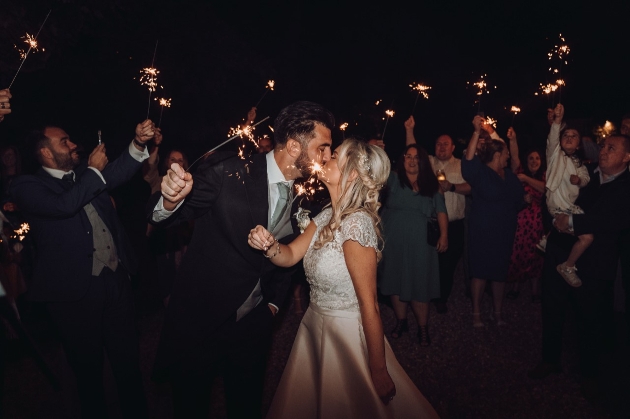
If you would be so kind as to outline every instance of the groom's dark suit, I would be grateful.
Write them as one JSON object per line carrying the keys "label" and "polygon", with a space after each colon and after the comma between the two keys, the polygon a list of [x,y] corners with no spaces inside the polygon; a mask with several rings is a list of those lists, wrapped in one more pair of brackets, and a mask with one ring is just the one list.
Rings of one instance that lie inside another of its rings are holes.
{"label": "groom's dark suit", "polygon": [[[185,407],[190,415],[196,403],[204,403],[207,413],[209,390],[214,374],[223,373],[230,416],[259,416],[266,359],[271,336],[272,315],[268,302],[280,307],[290,283],[290,270],[276,268],[257,251],[248,246],[247,238],[251,229],[257,225],[267,226],[269,219],[269,191],[266,154],[259,154],[245,160],[232,155],[217,154],[205,161],[193,175],[193,188],[181,207],[165,223],[195,219],[195,231],[175,282],[166,316],[157,355],[154,373],[156,377],[165,376],[173,380],[176,415]],[[259,280],[263,298],[259,305],[243,318],[236,320],[236,312],[247,299]],[[287,242],[294,237],[295,230],[285,224],[291,234],[280,241]],[[185,396],[190,399],[183,406],[177,406],[177,399]],[[152,210],[160,197],[157,193],[148,205]],[[289,215],[296,212],[289,207]]]}

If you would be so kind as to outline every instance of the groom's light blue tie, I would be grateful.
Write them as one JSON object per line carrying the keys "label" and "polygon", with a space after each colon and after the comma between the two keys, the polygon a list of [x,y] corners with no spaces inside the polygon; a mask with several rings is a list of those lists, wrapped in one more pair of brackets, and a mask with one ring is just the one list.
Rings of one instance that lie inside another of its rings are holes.
{"label": "groom's light blue tie", "polygon": [[284,213],[286,209],[289,198],[289,186],[284,182],[279,182],[276,184],[278,188],[279,197],[274,210],[269,228],[269,231],[273,231]]}

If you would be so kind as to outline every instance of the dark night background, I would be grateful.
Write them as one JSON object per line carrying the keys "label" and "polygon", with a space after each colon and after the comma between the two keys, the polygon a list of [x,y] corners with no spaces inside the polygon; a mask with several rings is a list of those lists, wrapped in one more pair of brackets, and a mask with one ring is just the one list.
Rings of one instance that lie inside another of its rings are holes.
{"label": "dark night background", "polygon": [[[172,107],[164,110],[162,125],[166,146],[180,146],[194,158],[225,139],[229,128],[238,124],[264,93],[267,80],[274,79],[277,87],[266,95],[259,106],[258,119],[270,115],[271,122],[280,108],[296,100],[313,100],[331,108],[339,123],[350,122],[346,135],[370,136],[383,133],[385,108],[397,112],[389,121],[385,137],[389,154],[395,157],[404,141],[403,123],[412,110],[416,95],[407,85],[417,81],[432,87],[428,101],[420,97],[415,110],[417,139],[431,151],[434,139],[443,132],[466,142],[471,131],[470,121],[477,111],[475,91],[466,86],[485,73],[489,84],[498,87],[482,97],[481,110],[498,120],[498,132],[503,136],[512,122],[511,105],[518,105],[523,111],[513,119],[522,147],[543,146],[546,136],[545,109],[560,97],[534,96],[540,84],[550,82],[547,55],[562,32],[571,50],[561,74],[568,85],[561,91],[568,118],[577,120],[587,132],[609,120],[618,125],[620,116],[630,110],[628,74],[630,42],[626,21],[630,3],[614,7],[603,2],[493,2],[458,4],[451,2],[414,2],[411,6],[392,1],[369,4],[358,3],[272,0],[253,3],[185,1],[3,0],[0,16],[0,86],[8,86],[21,60],[14,46],[26,32],[35,34],[49,9],[53,10],[37,41],[45,50],[30,54],[12,88],[12,113],[0,127],[0,141],[21,144],[26,130],[43,121],[59,124],[89,151],[97,143],[97,129],[101,129],[111,157],[130,141],[135,125],[146,117],[149,91],[138,83],[139,69],[150,66],[156,41],[158,45],[155,66],[160,71],[158,82],[162,87],[153,96],[172,98]],[[150,117],[157,122],[161,107],[152,100]],[[270,133],[265,122],[256,134]],[[341,139],[341,131],[334,129],[333,137]]]}

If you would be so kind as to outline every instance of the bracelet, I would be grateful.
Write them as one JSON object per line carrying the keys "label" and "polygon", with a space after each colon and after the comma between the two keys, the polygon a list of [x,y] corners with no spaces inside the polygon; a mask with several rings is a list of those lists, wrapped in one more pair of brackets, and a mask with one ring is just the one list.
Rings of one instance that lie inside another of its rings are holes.
{"label": "bracelet", "polygon": [[[264,253],[263,251],[263,256],[269,259],[271,259],[280,253],[281,253],[280,248],[280,243],[276,240],[274,240],[276,244],[276,250],[273,255],[269,256],[266,254],[266,250]],[[273,246],[273,243],[272,244]]]}
{"label": "bracelet", "polygon": [[134,137],[133,142],[138,146],[142,148],[146,148],[146,144],[139,141]]}

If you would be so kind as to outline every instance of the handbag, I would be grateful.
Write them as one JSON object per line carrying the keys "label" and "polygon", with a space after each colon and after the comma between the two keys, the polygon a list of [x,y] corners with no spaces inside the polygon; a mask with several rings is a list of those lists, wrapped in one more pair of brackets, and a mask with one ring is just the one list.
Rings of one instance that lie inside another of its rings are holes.
{"label": "handbag", "polygon": [[437,244],[440,237],[440,230],[437,218],[437,216],[433,216],[427,219],[427,244],[433,247],[437,247]]}

